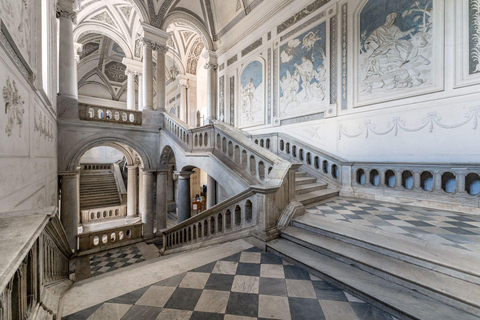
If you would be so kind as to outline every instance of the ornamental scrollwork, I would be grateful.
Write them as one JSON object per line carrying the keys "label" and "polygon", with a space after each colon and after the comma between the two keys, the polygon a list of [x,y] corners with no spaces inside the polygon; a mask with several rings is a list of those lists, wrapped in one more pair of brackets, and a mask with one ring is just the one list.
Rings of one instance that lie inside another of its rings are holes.
{"label": "ornamental scrollwork", "polygon": [[77,24],[77,13],[75,12],[70,11],[61,9],[58,6],[56,12],[56,17],[57,19],[63,17],[61,18],[66,18],[72,20],[73,24]]}
{"label": "ornamental scrollwork", "polygon": [[204,68],[206,69],[210,69],[217,70],[218,66],[218,64],[215,64],[207,62],[206,64],[205,62]]}
{"label": "ornamental scrollwork", "polygon": [[19,125],[19,137],[21,137],[22,128],[23,122],[23,117],[25,113],[24,105],[25,103],[24,99],[20,96],[15,80],[11,81],[8,77],[6,86],[3,87],[3,98],[5,102],[5,113],[7,116],[8,122],[5,131],[10,137],[15,126],[15,125]]}

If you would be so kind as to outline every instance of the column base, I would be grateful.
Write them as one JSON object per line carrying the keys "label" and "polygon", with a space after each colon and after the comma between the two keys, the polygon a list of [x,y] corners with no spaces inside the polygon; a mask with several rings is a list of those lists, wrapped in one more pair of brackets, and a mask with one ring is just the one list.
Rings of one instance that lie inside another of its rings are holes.
{"label": "column base", "polygon": [[58,118],[65,119],[79,119],[79,115],[78,100],[74,97],[59,95],[57,97],[57,102]]}
{"label": "column base", "polygon": [[275,227],[265,230],[258,226],[253,230],[252,234],[254,237],[264,242],[267,242],[280,237],[281,232],[280,231],[277,227]]}

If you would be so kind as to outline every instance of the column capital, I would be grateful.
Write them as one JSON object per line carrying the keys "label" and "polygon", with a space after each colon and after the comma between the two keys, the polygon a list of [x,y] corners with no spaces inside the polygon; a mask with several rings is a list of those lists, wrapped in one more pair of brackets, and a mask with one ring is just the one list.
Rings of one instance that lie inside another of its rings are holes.
{"label": "column capital", "polygon": [[57,175],[63,178],[75,178],[79,176],[80,172],[79,170],[74,170],[70,171],[59,171]]}
{"label": "column capital", "polygon": [[127,71],[130,72],[135,73],[133,74],[138,75],[142,74],[143,63],[139,61],[131,59],[125,58],[123,58],[122,63],[123,64],[127,67],[126,69],[126,73],[127,75]]}
{"label": "column capital", "polygon": [[136,165],[127,165],[126,168],[130,170],[136,169],[138,166]]}
{"label": "column capital", "polygon": [[178,87],[181,88],[188,88],[188,80],[186,79],[179,79],[178,83]]}
{"label": "column capital", "polygon": [[212,63],[206,62],[204,66],[205,69],[210,69],[217,70],[218,66],[218,64],[214,64]]}
{"label": "column capital", "polygon": [[195,173],[192,171],[174,171],[174,172],[178,177],[180,179],[185,180],[190,179],[190,176]]}
{"label": "column capital", "polygon": [[141,43],[149,46],[154,50],[159,50],[161,53],[164,49],[168,50],[167,42],[171,37],[169,33],[145,23],[141,23],[141,29],[140,33],[141,39]]}
{"label": "column capital", "polygon": [[217,63],[217,55],[215,51],[207,50],[206,50],[201,54],[203,58],[205,58],[206,61],[210,63],[215,64]]}

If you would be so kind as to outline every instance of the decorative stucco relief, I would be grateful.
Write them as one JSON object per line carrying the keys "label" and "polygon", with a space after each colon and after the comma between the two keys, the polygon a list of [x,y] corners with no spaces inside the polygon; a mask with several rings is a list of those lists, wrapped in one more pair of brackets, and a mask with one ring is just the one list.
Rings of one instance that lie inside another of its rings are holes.
{"label": "decorative stucco relief", "polygon": [[22,131],[23,119],[25,112],[24,106],[25,102],[21,95],[19,93],[15,80],[11,81],[10,82],[10,78],[7,78],[6,86],[3,87],[3,97],[5,104],[5,114],[7,114],[7,124],[5,130],[7,136],[11,136],[16,125],[18,125],[19,129],[19,137],[23,136],[22,135]]}
{"label": "decorative stucco relief", "polygon": [[0,10],[2,18],[2,22],[5,24],[15,43],[18,48],[24,56],[25,60],[29,61],[31,53],[31,45],[32,45],[30,37],[32,32],[31,27],[32,24],[30,14],[31,16],[31,11],[35,9],[35,4],[33,1],[23,0],[0,0]]}
{"label": "decorative stucco relief", "polygon": [[235,125],[234,121],[235,119],[235,114],[234,110],[235,106],[235,77],[230,77],[230,125]]}
{"label": "decorative stucco relief", "polygon": [[326,98],[327,90],[327,79],[328,73],[327,69],[326,40],[326,23],[324,22],[308,31],[290,40],[281,46],[280,63],[280,116],[284,118],[307,113],[312,113],[324,108],[328,102]]}
{"label": "decorative stucco relief", "polygon": [[315,1],[292,16],[286,20],[281,24],[277,27],[277,34],[279,34],[290,27],[291,26],[298,22],[302,20],[309,15],[329,2],[331,0],[315,0]]}
{"label": "decorative stucco relief", "polygon": [[400,117],[394,117],[387,125],[385,130],[381,130],[377,129],[377,125],[370,120],[366,120],[363,124],[358,127],[358,132],[350,134],[345,125],[341,124],[339,126],[339,141],[342,137],[351,138],[356,138],[362,136],[364,136],[367,140],[370,134],[379,135],[386,135],[393,132],[396,137],[400,131],[403,131],[409,133],[417,132],[426,128],[428,128],[429,132],[433,133],[435,128],[438,127],[444,129],[454,129],[462,127],[470,123],[472,123],[473,130],[477,130],[480,117],[480,107],[471,107],[465,115],[465,120],[461,122],[452,124],[447,124],[442,122],[442,118],[435,112],[428,113],[426,117],[422,120],[422,124],[416,127],[408,127],[405,120]]}
{"label": "decorative stucco relief", "polygon": [[240,112],[239,127],[248,127],[256,125],[263,125],[265,120],[265,96],[263,64],[259,61],[252,61],[246,66],[241,75],[240,80]]}
{"label": "decorative stucco relief", "polygon": [[223,74],[219,79],[219,120],[221,121],[225,121],[225,77]]}
{"label": "decorative stucco relief", "polygon": [[347,92],[348,80],[348,3],[345,3],[342,7],[342,39],[341,43],[342,47],[342,72],[341,79],[342,77],[341,83],[342,81],[341,87],[342,93],[341,101],[342,99],[341,109],[344,110],[348,108]]}
{"label": "decorative stucco relief", "polygon": [[432,73],[433,67],[432,54],[433,44],[433,0],[420,0],[416,1],[406,0],[393,1],[381,0],[369,0],[363,8],[360,14],[360,25],[359,80],[359,100],[368,100],[372,98],[399,92],[410,91],[414,88],[426,87],[433,84]]}
{"label": "decorative stucco relief", "polygon": [[54,126],[52,122],[48,119],[46,115],[41,112],[36,106],[34,109],[34,132],[38,132],[40,136],[49,141],[49,142],[53,142],[54,138]]}

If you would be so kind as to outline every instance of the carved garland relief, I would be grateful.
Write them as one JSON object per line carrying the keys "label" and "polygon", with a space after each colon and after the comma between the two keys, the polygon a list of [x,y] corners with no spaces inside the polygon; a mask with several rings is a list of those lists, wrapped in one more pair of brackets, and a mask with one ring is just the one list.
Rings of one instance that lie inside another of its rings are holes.
{"label": "carved garland relief", "polygon": [[25,102],[21,95],[19,93],[15,80],[11,81],[9,77],[7,80],[6,86],[3,87],[3,97],[5,104],[5,113],[7,116],[7,124],[5,130],[7,136],[11,136],[16,125],[18,125],[19,129],[19,137],[21,137],[22,131],[23,119],[25,112],[24,106]]}

